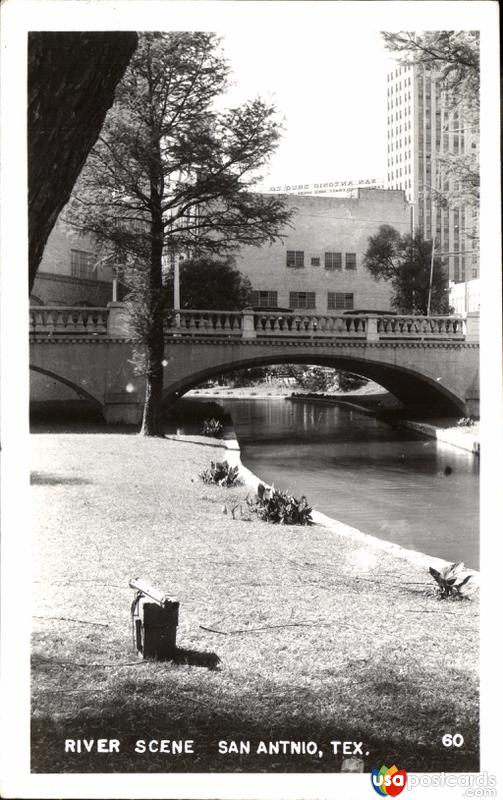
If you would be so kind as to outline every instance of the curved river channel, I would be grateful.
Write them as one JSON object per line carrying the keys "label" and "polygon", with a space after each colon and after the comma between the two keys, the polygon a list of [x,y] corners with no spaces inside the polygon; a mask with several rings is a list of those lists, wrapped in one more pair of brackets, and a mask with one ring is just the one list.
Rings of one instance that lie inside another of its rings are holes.
{"label": "curved river channel", "polygon": [[338,520],[368,533],[409,548],[452,561],[464,561],[469,568],[479,568],[479,463],[477,457],[466,451],[420,437],[409,431],[396,429],[347,407],[274,399],[246,400],[227,399],[219,401],[231,415],[240,445],[242,462],[264,480],[299,497],[302,493],[316,509]]}

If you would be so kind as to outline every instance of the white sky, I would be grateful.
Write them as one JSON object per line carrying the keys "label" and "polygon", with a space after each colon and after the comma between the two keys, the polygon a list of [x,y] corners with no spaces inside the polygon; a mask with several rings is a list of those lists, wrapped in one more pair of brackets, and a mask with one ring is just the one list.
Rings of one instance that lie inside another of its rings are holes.
{"label": "white sky", "polygon": [[269,173],[264,181],[265,185],[277,185],[366,178],[384,178],[386,167],[386,74],[391,62],[378,31],[358,30],[328,26],[307,30],[294,26],[279,36],[277,29],[263,26],[258,39],[249,30],[231,31],[223,36],[223,49],[233,69],[235,85],[227,97],[231,103],[239,103],[259,95],[276,106],[284,120],[285,130],[278,149],[271,159]]}

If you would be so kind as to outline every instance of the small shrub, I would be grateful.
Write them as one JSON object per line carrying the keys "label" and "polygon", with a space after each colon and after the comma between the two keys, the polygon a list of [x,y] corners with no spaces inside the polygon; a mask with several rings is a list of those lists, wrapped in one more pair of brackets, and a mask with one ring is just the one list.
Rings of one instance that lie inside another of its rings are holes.
{"label": "small shrub", "polygon": [[223,426],[222,422],[215,418],[210,418],[203,421],[202,435],[215,438],[220,438],[223,434]]}
{"label": "small shrub", "polygon": [[457,562],[445,567],[440,571],[430,567],[429,572],[437,583],[440,599],[450,598],[455,599],[463,599],[463,595],[462,590],[472,578],[472,574],[467,571],[462,562]]}
{"label": "small shrub", "polygon": [[250,510],[257,515],[260,519],[277,524],[300,525],[308,525],[313,523],[311,515],[312,509],[308,504],[307,500],[304,495],[299,500],[285,492],[269,488],[267,489],[260,484],[257,496],[250,500],[248,497],[247,502]]}
{"label": "small shrub", "polygon": [[471,416],[467,417],[464,417],[457,420],[456,425],[458,427],[471,427],[475,425],[476,424],[476,420]]}
{"label": "small shrub", "polygon": [[231,467],[226,460],[222,462],[210,462],[210,467],[203,471],[200,476],[203,481],[208,484],[215,484],[221,486],[228,487],[241,485],[242,481],[239,477],[239,469],[237,466]]}

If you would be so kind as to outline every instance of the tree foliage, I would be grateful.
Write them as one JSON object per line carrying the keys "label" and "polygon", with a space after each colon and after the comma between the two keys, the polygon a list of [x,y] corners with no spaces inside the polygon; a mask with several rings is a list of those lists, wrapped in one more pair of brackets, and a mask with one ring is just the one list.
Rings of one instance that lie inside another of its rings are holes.
{"label": "tree foliage", "polygon": [[[190,259],[183,261],[180,265],[180,304],[182,308],[195,309],[206,309],[239,310],[245,307],[248,303],[252,287],[250,281],[234,268],[234,263],[231,259],[221,260],[215,260],[209,257],[202,257],[198,259]],[[171,273],[167,280],[168,297],[173,298],[173,277]]]}
{"label": "tree foliage", "polygon": [[76,188],[67,217],[81,232],[93,236],[123,266],[125,282],[129,285],[136,329],[145,347],[147,391],[142,430],[147,435],[162,435],[163,327],[167,298],[167,271],[164,267],[172,253],[188,252],[195,258],[229,254],[243,245],[259,245],[279,239],[292,214],[278,198],[252,192],[268,159],[280,140],[280,128],[274,108],[257,98],[238,107],[218,112],[214,103],[226,89],[229,71],[215,34],[205,32],[179,33],[145,33],[140,36],[138,47],[117,93],[117,99]]}
{"label": "tree foliage", "polygon": [[390,51],[399,55],[399,62],[403,65],[419,64],[439,72],[442,85],[449,92],[451,101],[470,100],[478,105],[480,76],[479,31],[447,31],[419,32],[403,31],[395,33],[387,32],[382,33],[386,48]]}
{"label": "tree foliage", "polygon": [[[428,310],[428,300],[430,288],[432,242],[425,240],[420,232],[416,232],[413,239],[410,234],[402,235],[390,225],[381,225],[377,234],[369,237],[367,249],[364,258],[364,264],[374,279],[390,281],[393,291],[391,303],[400,312],[409,314],[426,314]],[[440,258],[434,256],[431,294],[430,313],[449,314],[448,281],[447,271]]]}

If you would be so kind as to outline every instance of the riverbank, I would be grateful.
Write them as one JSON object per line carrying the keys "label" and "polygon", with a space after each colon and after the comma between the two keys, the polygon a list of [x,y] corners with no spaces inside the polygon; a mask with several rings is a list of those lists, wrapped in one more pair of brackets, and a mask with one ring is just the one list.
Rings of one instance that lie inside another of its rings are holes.
{"label": "riverbank", "polygon": [[480,455],[480,428],[478,422],[471,426],[453,426],[450,420],[421,421],[403,420],[399,425],[445,444],[468,451],[476,455]]}
{"label": "riverbank", "polygon": [[370,381],[367,385],[355,391],[339,391],[328,394],[312,392],[305,392],[272,384],[270,390],[263,384],[254,388],[232,388],[216,387],[209,389],[189,391],[185,396],[192,399],[209,400],[223,400],[228,399],[251,400],[268,399],[289,400],[295,402],[314,402],[321,405],[336,405],[341,404],[365,414],[378,417],[383,422],[412,430],[421,435],[475,454],[480,455],[480,426],[479,421],[470,426],[457,426],[452,418],[437,418],[429,420],[404,419],[398,402],[388,391]]}
{"label": "riverbank", "polygon": [[[291,397],[293,393],[302,391],[295,382],[279,381],[268,383],[262,383],[248,387],[232,387],[217,386],[201,389],[194,389],[187,392],[184,396],[188,398],[209,399],[283,399]],[[372,381],[368,381],[368,383],[357,390],[346,391],[338,390],[331,393],[334,399],[342,399],[348,397],[358,397],[364,402],[364,398],[376,398],[376,403],[385,396],[392,397],[385,389]],[[395,406],[398,401],[394,401]]]}
{"label": "riverbank", "polygon": [[[330,752],[331,740],[363,741],[367,771],[390,757],[411,771],[469,771],[478,769],[478,601],[439,602],[424,565],[328,527],[271,526],[246,514],[247,486],[228,490],[203,484],[197,475],[213,460],[222,460],[229,453],[222,442],[145,439],[128,435],[33,435],[35,613],[33,643],[33,769],[38,772],[91,771],[100,771],[244,771],[339,771],[341,758]],[[137,662],[131,649],[128,578],[139,575],[180,599],[180,664]],[[252,741],[287,739],[318,742],[324,756],[282,755],[224,755],[218,752],[217,740]],[[134,754],[131,743],[138,738],[194,739],[195,754],[172,757]],[[115,735],[124,743],[119,755],[64,754],[63,739],[78,735],[88,738]],[[455,719],[467,742],[461,750],[443,748],[437,731],[450,730]]]}
{"label": "riverbank", "polygon": [[[339,536],[347,538],[353,542],[357,541],[369,548],[381,550],[413,563],[428,570],[430,566],[440,570],[452,563],[444,559],[414,550],[409,549],[385,539],[374,536],[344,523],[314,509],[311,515],[314,522],[333,531]],[[227,462],[233,466],[237,466],[246,485],[254,491],[263,480],[242,464],[239,442],[229,436],[225,442]],[[470,570],[473,575],[473,586],[479,588],[479,572],[475,570]]]}

